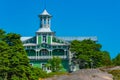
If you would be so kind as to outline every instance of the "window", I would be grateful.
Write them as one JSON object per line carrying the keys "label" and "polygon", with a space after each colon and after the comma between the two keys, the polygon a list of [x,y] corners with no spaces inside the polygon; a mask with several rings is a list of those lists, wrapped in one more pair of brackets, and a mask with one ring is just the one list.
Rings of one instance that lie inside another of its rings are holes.
{"label": "window", "polygon": [[43,35],[43,43],[46,43],[47,42],[46,37],[46,35]]}
{"label": "window", "polygon": [[46,18],[44,18],[44,24],[46,24]]}

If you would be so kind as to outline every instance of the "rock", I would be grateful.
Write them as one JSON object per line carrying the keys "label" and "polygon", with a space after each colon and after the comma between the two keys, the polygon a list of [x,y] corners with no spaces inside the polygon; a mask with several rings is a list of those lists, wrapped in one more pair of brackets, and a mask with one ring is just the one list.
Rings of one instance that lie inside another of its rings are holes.
{"label": "rock", "polygon": [[108,72],[103,72],[98,69],[81,69],[81,70],[73,72],[67,75],[57,76],[55,76],[51,78],[47,78],[46,80],[113,80],[113,76],[112,75],[107,73]]}

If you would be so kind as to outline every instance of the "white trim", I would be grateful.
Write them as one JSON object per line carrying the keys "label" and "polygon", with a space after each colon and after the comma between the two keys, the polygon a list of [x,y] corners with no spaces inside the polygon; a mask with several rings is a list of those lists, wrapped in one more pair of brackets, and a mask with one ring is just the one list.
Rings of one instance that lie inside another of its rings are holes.
{"label": "white trim", "polygon": [[37,45],[39,41],[39,36],[41,35],[37,34],[36,37],[36,41]]}

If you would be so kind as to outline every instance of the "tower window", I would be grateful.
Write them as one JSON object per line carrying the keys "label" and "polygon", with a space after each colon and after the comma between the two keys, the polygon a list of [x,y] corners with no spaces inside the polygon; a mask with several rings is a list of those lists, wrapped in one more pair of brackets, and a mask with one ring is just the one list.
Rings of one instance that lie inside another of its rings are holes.
{"label": "tower window", "polygon": [[46,18],[44,18],[44,24],[46,24]]}
{"label": "tower window", "polygon": [[46,43],[47,42],[46,37],[46,35],[43,35],[43,43]]}

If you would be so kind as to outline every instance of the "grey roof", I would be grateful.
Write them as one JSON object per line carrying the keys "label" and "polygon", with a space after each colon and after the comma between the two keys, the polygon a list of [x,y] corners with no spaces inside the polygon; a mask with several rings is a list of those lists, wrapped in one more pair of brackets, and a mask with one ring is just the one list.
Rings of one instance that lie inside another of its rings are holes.
{"label": "grey roof", "polygon": [[69,37],[58,37],[58,38],[66,41],[79,40],[80,41],[89,39],[95,41],[97,41],[97,37],[95,36],[84,37],[78,36],[77,37],[73,36],[74,37],[71,36]]}
{"label": "grey roof", "polygon": [[33,37],[31,36],[27,37],[21,37],[20,39],[21,41],[25,41]]}
{"label": "grey roof", "polygon": [[44,28],[40,28],[37,32],[37,33],[42,32],[52,32],[50,28],[48,27],[42,27]]}
{"label": "grey roof", "polygon": [[[72,37],[58,37],[56,38],[61,39],[66,41],[79,40],[80,41],[90,39],[90,40],[97,41],[98,40],[96,36],[83,37],[79,36],[78,37],[72,36],[74,37],[70,36]],[[33,37],[21,37],[21,41],[24,41],[29,39]]]}

